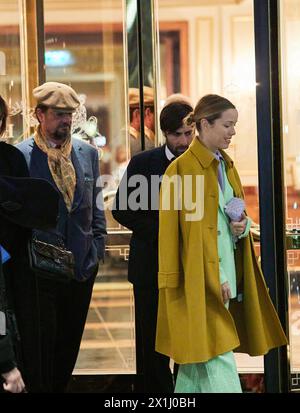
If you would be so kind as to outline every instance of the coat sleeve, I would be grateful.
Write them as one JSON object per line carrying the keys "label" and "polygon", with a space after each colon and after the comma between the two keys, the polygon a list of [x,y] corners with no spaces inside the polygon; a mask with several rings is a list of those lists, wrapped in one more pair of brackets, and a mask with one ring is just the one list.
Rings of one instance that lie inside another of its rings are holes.
{"label": "coat sleeve", "polygon": [[247,217],[246,216],[247,222],[246,227],[244,232],[237,238],[240,239],[247,237],[249,233],[251,226],[252,222],[251,218]]}
{"label": "coat sleeve", "polygon": [[[138,176],[145,179],[146,184],[145,169],[145,158],[139,155],[132,158],[128,165],[126,172],[123,176],[115,197],[112,213],[115,220],[125,227],[133,231],[138,238],[146,241],[153,240],[157,240],[158,228],[158,219],[155,219],[155,215],[148,212],[148,202],[144,211],[140,208],[134,210],[129,203],[130,197],[134,190],[136,190],[136,186],[132,186],[130,183],[131,177]],[[149,184],[147,181],[147,188]]]}
{"label": "coat sleeve", "polygon": [[13,369],[16,365],[14,352],[13,350],[13,346],[9,335],[5,335],[7,336],[0,336],[0,374],[6,373]]}
{"label": "coat sleeve", "polygon": [[99,161],[98,154],[95,150],[93,165],[94,184],[93,193],[93,216],[92,227],[94,239],[97,249],[97,255],[99,260],[103,260],[105,252],[105,242],[107,233],[106,228],[106,220],[104,210],[104,203],[103,199],[102,188],[100,180]]}
{"label": "coat sleeve", "polygon": [[179,211],[176,207],[180,195],[177,191],[178,187],[177,163],[174,161],[169,167],[164,175],[161,187],[160,196],[159,227],[159,263],[158,284],[160,289],[165,288],[175,288],[179,286],[180,272],[180,256],[179,252],[180,246],[179,215]]}

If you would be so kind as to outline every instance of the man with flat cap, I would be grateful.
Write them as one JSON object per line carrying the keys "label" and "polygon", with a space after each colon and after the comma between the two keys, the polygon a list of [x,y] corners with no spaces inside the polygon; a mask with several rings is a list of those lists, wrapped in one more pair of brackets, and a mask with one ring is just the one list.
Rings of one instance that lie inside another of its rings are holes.
{"label": "man with flat cap", "polygon": [[[130,122],[129,134],[130,136],[130,152],[131,157],[142,151],[142,147],[140,129],[140,94],[138,88],[130,88],[129,91]],[[153,149],[155,146],[155,130],[154,107],[154,98],[153,89],[144,85],[143,91],[144,93],[144,119],[145,141],[145,150]]]}
{"label": "man with flat cap", "polygon": [[99,182],[99,162],[97,150],[89,144],[71,137],[72,114],[80,104],[77,94],[70,86],[55,82],[47,82],[32,91],[37,102],[35,113],[40,124],[31,138],[18,145],[25,157],[32,177],[41,177],[52,183],[60,192],[59,218],[57,226],[49,232],[34,231],[37,238],[48,243],[61,245],[62,241],[66,248],[73,253],[75,260],[75,280],[65,284],[38,276],[38,287],[40,306],[42,352],[43,392],[65,392],[77,358],[91,297],[94,281],[98,271],[99,261],[104,259],[106,225],[101,188]]}

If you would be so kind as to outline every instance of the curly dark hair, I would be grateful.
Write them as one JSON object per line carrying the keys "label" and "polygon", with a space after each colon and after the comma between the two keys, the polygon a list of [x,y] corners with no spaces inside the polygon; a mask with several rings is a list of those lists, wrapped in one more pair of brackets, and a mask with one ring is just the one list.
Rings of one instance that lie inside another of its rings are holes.
{"label": "curly dark hair", "polygon": [[6,125],[8,114],[8,108],[6,103],[0,94],[0,120],[2,120],[0,127],[0,136],[2,136],[6,129]]}
{"label": "curly dark hair", "polygon": [[192,106],[188,105],[187,103],[177,102],[173,102],[163,108],[160,115],[160,126],[161,130],[165,133],[174,133],[178,129],[183,126],[183,119],[193,110]]}

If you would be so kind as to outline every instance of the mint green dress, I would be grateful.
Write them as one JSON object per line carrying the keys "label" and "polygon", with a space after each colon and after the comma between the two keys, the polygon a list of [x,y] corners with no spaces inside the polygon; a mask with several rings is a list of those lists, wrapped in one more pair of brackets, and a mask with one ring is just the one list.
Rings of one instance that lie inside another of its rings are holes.
{"label": "mint green dress", "polygon": [[[231,351],[212,358],[206,362],[189,364],[183,364],[179,366],[175,389],[175,393],[241,393],[242,391],[233,352]],[[235,298],[237,294],[236,281],[236,274],[234,256],[235,243],[233,240],[230,229],[229,222],[224,210],[225,205],[230,201],[234,195],[233,190],[227,178],[223,161],[221,161],[223,171],[224,183],[224,192],[219,188],[218,228],[218,242],[220,285],[227,281],[230,286],[232,298]],[[252,220],[248,219],[247,226],[244,232],[239,238],[247,236],[249,232]],[[225,307],[229,308],[229,302]]]}

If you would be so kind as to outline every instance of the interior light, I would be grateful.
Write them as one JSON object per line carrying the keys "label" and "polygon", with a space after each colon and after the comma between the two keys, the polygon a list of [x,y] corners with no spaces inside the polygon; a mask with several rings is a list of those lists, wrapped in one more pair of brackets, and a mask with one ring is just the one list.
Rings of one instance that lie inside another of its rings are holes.
{"label": "interior light", "polygon": [[45,60],[46,66],[51,67],[62,67],[69,66],[73,64],[74,64],[74,58],[71,52],[67,50],[50,50],[45,52]]}

